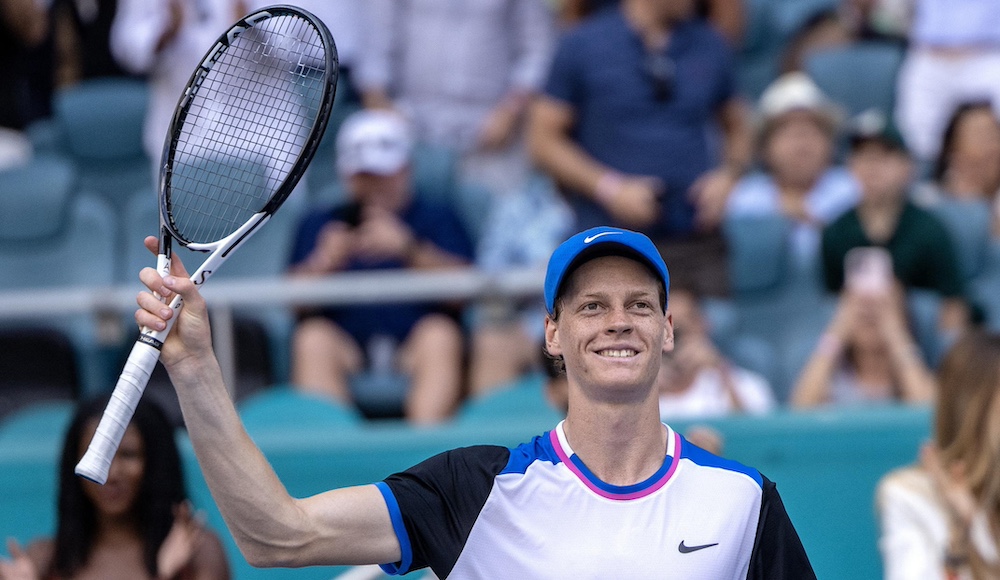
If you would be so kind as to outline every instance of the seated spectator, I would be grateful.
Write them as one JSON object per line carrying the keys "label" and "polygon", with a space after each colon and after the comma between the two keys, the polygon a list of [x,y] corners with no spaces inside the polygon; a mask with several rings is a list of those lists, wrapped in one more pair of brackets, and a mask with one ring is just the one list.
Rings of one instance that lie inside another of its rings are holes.
{"label": "seated spectator", "polygon": [[674,323],[674,350],[664,354],[658,378],[660,390],[660,415],[663,420],[713,417],[739,413],[760,414],[766,413],[776,408],[776,401],[769,382],[757,373],[738,367],[726,358],[713,344],[706,321],[694,293],[680,289],[671,289],[669,307]]}
{"label": "seated spectator", "polygon": [[762,95],[759,102],[758,153],[761,170],[746,176],[737,183],[728,201],[727,217],[782,214],[795,223],[790,242],[796,263],[812,263],[818,255],[822,227],[856,204],[859,196],[857,184],[847,170],[834,164],[835,139],[839,126],[840,116],[837,108],[803,72],[793,72],[779,77]]}
{"label": "seated spectator", "polygon": [[848,166],[861,187],[861,199],[858,205],[844,214],[823,230],[822,251],[825,282],[829,291],[837,292],[843,287],[845,257],[852,248],[874,246],[886,248],[891,256],[894,276],[904,289],[920,288],[934,291],[943,298],[938,328],[954,336],[963,329],[970,317],[965,298],[965,285],[960,272],[954,245],[945,226],[932,214],[907,200],[913,175],[914,165],[899,133],[884,115],[876,111],[869,111],[859,116],[851,133]]}
{"label": "seated spectator", "polygon": [[[405,120],[389,111],[359,111],[344,121],[337,138],[337,165],[350,196],[350,202],[310,213],[302,220],[293,248],[290,273],[296,276],[328,276],[338,272],[388,269],[419,270],[467,267],[473,254],[471,244],[456,215],[447,207],[428,202],[422,193],[414,190],[411,169],[412,140]],[[408,376],[411,381],[404,411],[406,418],[417,423],[439,422],[451,414],[460,396],[464,337],[453,311],[440,304],[406,303],[326,308],[302,314],[292,340],[292,382],[303,389],[321,393],[350,404],[349,379],[381,361]]]}
{"label": "seated spectator", "polygon": [[936,397],[932,440],[922,448],[918,464],[898,469],[885,476],[878,485],[876,503],[881,531],[879,546],[887,580],[906,580],[918,578],[979,579],[1000,578],[1000,416],[998,381],[1000,375],[1000,335],[972,331],[956,342],[942,361],[938,374],[939,391]]}
{"label": "seated spectator", "polygon": [[8,543],[11,560],[0,559],[0,579],[11,580],[110,578],[227,580],[230,574],[224,550],[218,537],[203,525],[187,501],[181,463],[172,428],[163,412],[147,398],[140,401],[111,464],[107,481],[103,486],[76,476],[74,469],[94,435],[109,398],[105,396],[79,405],[66,432],[59,465],[56,532],[54,538],[38,539],[23,549],[12,539]]}
{"label": "seated spectator", "polygon": [[949,119],[943,135],[941,148],[934,165],[930,182],[923,184],[916,192],[915,198],[922,204],[932,205],[946,199],[981,200],[994,205],[993,235],[1000,240],[1000,119],[989,101],[969,101],[958,106]]}
{"label": "seated spectator", "polygon": [[790,398],[792,406],[802,408],[833,404],[838,405],[896,401],[911,403],[926,403],[932,398],[935,389],[933,377],[907,325],[902,292],[891,280],[890,267],[886,264],[875,276],[865,275],[851,276],[841,294],[836,311],[801,372]]}

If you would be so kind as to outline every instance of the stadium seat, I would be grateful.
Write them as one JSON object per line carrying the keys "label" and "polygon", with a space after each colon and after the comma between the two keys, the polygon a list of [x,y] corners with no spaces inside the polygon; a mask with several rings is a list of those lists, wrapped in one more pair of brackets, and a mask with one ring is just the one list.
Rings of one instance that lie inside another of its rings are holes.
{"label": "stadium seat", "polygon": [[896,83],[896,76],[902,62],[903,49],[893,43],[862,42],[843,46],[817,50],[805,56],[804,69],[825,94],[843,107],[850,117],[870,109],[877,109],[889,115],[893,111]]}
{"label": "stadium seat", "polygon": [[81,187],[103,196],[117,209],[122,209],[128,195],[140,187],[150,185],[153,179],[152,165],[145,152],[142,138],[148,99],[148,87],[144,81],[122,78],[99,78],[86,80],[58,91],[53,100],[53,119],[60,142],[60,148],[76,165],[79,171]]}
{"label": "stadium seat", "polygon": [[[66,161],[50,157],[38,157],[26,166],[0,174],[0,291],[26,291],[74,286],[103,287],[113,285],[117,225],[114,212],[102,199],[75,190],[75,171]],[[83,394],[101,387],[106,377],[102,356],[105,345],[98,321],[90,314],[18,317],[0,321],[0,327],[7,331],[44,328],[63,333],[71,340],[76,350],[80,381],[75,392]],[[26,360],[11,359],[11,364],[30,363]]]}
{"label": "stadium seat", "polygon": [[817,337],[834,309],[834,298],[827,295],[821,285],[818,258],[808,263],[797,263],[791,255],[789,241],[792,223],[779,214],[728,218],[723,225],[723,232],[727,241],[732,302],[737,314],[737,321],[730,337],[720,346],[740,364],[763,374],[771,383],[780,402],[787,396],[804,360],[801,356],[787,356],[788,346],[800,344],[815,332]]}
{"label": "stadium seat", "polygon": [[458,159],[458,153],[446,147],[436,146],[425,144],[416,144],[413,153],[413,172],[415,184],[418,191],[428,198],[439,203],[451,203],[451,198],[456,186],[456,174]]}
{"label": "stadium seat", "polygon": [[238,403],[238,410],[245,426],[252,435],[259,430],[274,429],[284,431],[309,427],[327,429],[360,427],[363,421],[361,415],[354,410],[325,397],[300,391],[289,384],[276,385],[247,397]]}
{"label": "stadium seat", "polygon": [[931,207],[931,211],[940,219],[951,235],[962,275],[966,280],[970,280],[983,273],[988,261],[990,233],[992,213],[988,203],[984,201],[972,200],[948,199]]}
{"label": "stadium seat", "polygon": [[545,385],[547,378],[545,374],[536,372],[527,374],[514,382],[483,395],[465,402],[456,415],[455,422],[460,425],[478,425],[488,422],[508,422],[513,416],[522,419],[527,417],[538,418],[539,422],[549,421],[553,426],[564,417],[564,414],[554,409],[545,396]]}

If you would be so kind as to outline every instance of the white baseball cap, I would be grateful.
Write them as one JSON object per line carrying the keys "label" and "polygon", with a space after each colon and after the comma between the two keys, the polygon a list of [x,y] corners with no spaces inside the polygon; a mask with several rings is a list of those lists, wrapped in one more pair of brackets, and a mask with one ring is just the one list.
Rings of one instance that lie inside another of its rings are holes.
{"label": "white baseball cap", "polygon": [[831,126],[836,127],[841,121],[842,113],[838,105],[826,95],[822,91],[808,75],[802,72],[796,71],[782,75],[768,86],[759,99],[757,111],[760,123],[767,123],[793,111],[806,111],[814,114],[828,122]]}
{"label": "white baseball cap", "polygon": [[410,160],[413,144],[410,127],[407,121],[398,113],[382,110],[363,110],[349,116],[342,124],[338,134],[336,143],[338,171],[344,176],[348,176],[363,172],[381,175],[390,175],[402,169]]}

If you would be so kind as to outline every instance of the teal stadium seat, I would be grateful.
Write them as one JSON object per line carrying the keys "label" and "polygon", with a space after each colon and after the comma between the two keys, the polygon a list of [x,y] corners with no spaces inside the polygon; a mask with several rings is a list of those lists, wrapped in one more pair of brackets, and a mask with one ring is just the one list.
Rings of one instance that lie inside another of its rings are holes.
{"label": "teal stadium seat", "polygon": [[530,417],[543,423],[547,421],[554,425],[565,416],[551,406],[545,395],[545,385],[547,378],[544,373],[533,372],[525,375],[516,381],[483,395],[464,402],[455,419],[457,424],[471,426],[494,422],[504,423],[514,418],[521,420]]}
{"label": "teal stadium seat", "polygon": [[893,110],[897,74],[903,59],[903,49],[896,44],[875,42],[861,42],[842,46],[816,50],[805,56],[804,69],[825,94],[843,107],[850,117],[870,109],[877,109],[886,114],[891,114]]}
{"label": "teal stadium seat", "polygon": [[[101,198],[76,190],[76,171],[65,160],[44,156],[33,159],[29,164],[0,173],[0,291],[55,290],[69,286],[110,287],[114,282],[117,222],[114,211]],[[1,320],[0,331],[43,328],[65,333],[74,344],[81,380],[77,393],[88,393],[104,388],[106,378],[104,345],[97,320],[91,314],[59,315]],[[40,354],[30,359],[10,360],[12,364],[51,364]]]}
{"label": "teal stadium seat", "polygon": [[952,238],[962,275],[967,280],[971,280],[985,271],[989,256],[990,232],[992,220],[992,210],[987,202],[978,200],[947,199],[930,207],[931,211],[940,219]]}
{"label": "teal stadium seat", "polygon": [[722,340],[721,347],[738,363],[762,374],[769,379],[779,401],[786,400],[797,376],[805,362],[808,352],[803,353],[802,344],[810,344],[818,337],[834,309],[834,298],[827,295],[822,287],[818,259],[808,264],[796,264],[790,254],[789,238],[792,226],[788,219],[778,214],[729,218],[723,223],[723,232],[728,244],[729,271],[733,302],[738,319],[729,337]]}
{"label": "teal stadium seat", "polygon": [[105,197],[118,211],[122,210],[128,196],[138,188],[153,185],[153,166],[143,147],[143,132],[149,91],[145,81],[123,78],[98,78],[84,81],[59,90],[53,98],[53,118],[59,150],[69,157],[77,167],[81,187]]}

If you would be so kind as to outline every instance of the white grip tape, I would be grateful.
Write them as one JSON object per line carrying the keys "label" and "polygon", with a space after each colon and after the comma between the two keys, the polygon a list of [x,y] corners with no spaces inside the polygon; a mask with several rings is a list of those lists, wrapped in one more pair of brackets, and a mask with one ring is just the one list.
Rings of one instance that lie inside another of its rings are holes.
{"label": "white grip tape", "polygon": [[160,355],[159,349],[142,342],[136,342],[127,360],[94,436],[86,452],[75,468],[76,474],[103,485],[107,480],[112,461]]}

